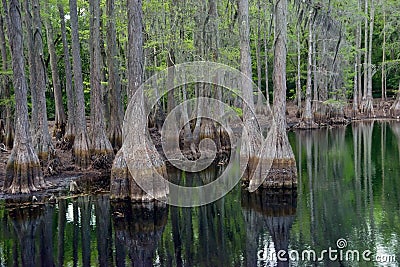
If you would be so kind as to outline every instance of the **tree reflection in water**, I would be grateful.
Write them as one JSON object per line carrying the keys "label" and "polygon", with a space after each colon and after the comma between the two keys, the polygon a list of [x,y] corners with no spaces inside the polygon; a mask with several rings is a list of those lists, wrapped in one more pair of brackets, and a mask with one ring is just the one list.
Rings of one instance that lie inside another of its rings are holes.
{"label": "tree reflection in water", "polygon": [[[272,192],[265,190],[258,191],[253,194],[243,190],[241,203],[243,216],[245,221],[246,229],[246,266],[258,266],[258,262],[262,265],[273,266],[277,263],[278,266],[289,266],[289,262],[288,255],[290,231],[296,215],[297,195],[297,191],[276,192]],[[287,261],[277,261],[275,255],[270,254],[271,248],[265,233],[266,228],[272,240],[275,253],[279,251],[285,251],[284,257]],[[266,242],[268,246],[267,251],[261,254],[258,252],[264,249]],[[270,257],[264,256],[260,263],[259,255],[264,255],[266,252]]]}
{"label": "tree reflection in water", "polygon": [[[153,266],[153,259],[155,255],[155,252],[167,221],[167,209],[166,205],[156,202],[146,205],[136,204],[129,202],[113,202],[112,204],[114,228],[116,244],[116,266],[125,266],[129,261],[132,266]],[[127,254],[128,258],[125,257]]]}

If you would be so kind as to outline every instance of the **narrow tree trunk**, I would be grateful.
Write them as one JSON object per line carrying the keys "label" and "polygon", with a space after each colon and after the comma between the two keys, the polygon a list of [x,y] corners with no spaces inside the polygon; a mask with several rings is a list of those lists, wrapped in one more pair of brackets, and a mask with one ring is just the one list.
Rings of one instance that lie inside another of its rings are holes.
{"label": "narrow tree trunk", "polygon": [[[10,149],[13,147],[14,137],[14,122],[13,107],[11,104],[7,104],[5,108],[5,140],[3,140],[5,146]],[[4,23],[3,16],[0,16],[0,50],[2,61],[2,68],[3,72],[7,72],[9,67],[7,61],[7,48],[5,34],[5,27]],[[1,84],[3,92],[3,97],[8,100],[11,96],[10,92],[11,86],[11,80],[7,74],[2,75]],[[9,19],[6,15],[6,21]]]}
{"label": "narrow tree trunk", "polygon": [[110,111],[110,127],[108,133],[108,137],[114,149],[117,151],[121,148],[122,144],[122,119],[121,115],[123,109],[121,93],[121,81],[118,68],[119,68],[119,63],[117,57],[116,37],[115,20],[115,0],[107,0],[107,5],[106,14],[108,19],[107,24],[107,59],[109,75],[109,81],[108,81],[111,99]]}
{"label": "narrow tree trunk", "polygon": [[60,16],[61,34],[62,39],[64,56],[65,74],[65,87],[67,96],[67,100],[68,118],[64,138],[64,142],[66,142],[66,148],[72,148],[76,132],[75,131],[75,101],[74,94],[75,96],[74,88],[72,84],[72,75],[70,59],[69,46],[67,40],[66,33],[65,16],[63,6],[62,4],[58,3],[58,7]]}
{"label": "narrow tree trunk", "polygon": [[[374,0],[371,0],[369,31],[368,28],[368,1],[370,0],[365,0],[365,51],[364,82],[364,94],[362,107],[362,111],[367,117],[371,117],[374,113],[373,109],[372,88],[372,43],[374,20]],[[368,37],[368,32],[369,34],[369,40]]]}
{"label": "narrow tree trunk", "polygon": [[368,75],[367,96],[367,103],[368,103],[365,111],[369,117],[374,116],[373,101],[372,91],[373,89],[372,79],[374,72],[372,68],[372,47],[373,39],[374,25],[375,7],[374,0],[371,0],[370,15],[370,23],[369,36],[368,57]]}
{"label": "narrow tree trunk", "polygon": [[[271,19],[268,26],[267,26],[265,21],[265,28],[267,27],[268,27],[268,35],[266,34],[267,30],[265,29],[264,30],[264,46],[265,60],[264,58],[265,64],[265,95],[268,106],[270,104],[269,91],[269,65],[268,61],[269,47],[268,48],[269,43],[268,40],[269,41],[271,33],[271,28],[273,23],[272,21],[273,17],[271,14]],[[265,7],[265,17],[267,17],[267,10]]]}
{"label": "narrow tree trunk", "polygon": [[258,7],[257,16],[257,32],[256,45],[255,43],[256,49],[257,73],[257,79],[258,91],[259,89],[258,95],[256,109],[257,114],[263,115],[267,112],[264,108],[263,97],[261,88],[262,82],[262,71],[261,50],[261,44],[262,46],[261,37],[261,1],[259,0],[257,2],[257,9]]}
{"label": "narrow tree trunk", "polygon": [[[62,95],[61,85],[60,81],[58,68],[57,63],[57,58],[56,53],[53,36],[53,29],[49,18],[44,18],[47,38],[47,44],[50,57],[50,62],[52,77],[54,93],[55,109],[55,123],[53,131],[53,135],[58,139],[60,139],[64,136],[65,132],[66,120],[65,112],[63,104]],[[46,10],[49,10],[49,6],[47,1],[45,3]],[[46,15],[49,16],[50,14]]]}
{"label": "narrow tree trunk", "polygon": [[31,4],[31,0],[25,1],[23,6],[25,15],[24,18],[24,23],[26,34],[26,43],[28,55],[29,77],[29,86],[28,91],[30,91],[31,96],[31,131],[33,136],[34,130],[32,127],[37,123],[36,121],[38,118],[37,99],[37,95],[35,92],[37,73],[36,75],[35,60],[34,42],[33,31],[33,23],[32,19],[33,15],[31,12],[32,11]]}
{"label": "narrow tree trunk", "polygon": [[286,187],[291,188],[297,186],[297,172],[296,163],[292,149],[290,145],[286,131],[286,89],[286,76],[287,36],[287,0],[278,0],[275,4],[275,30],[274,61],[274,71],[273,75],[274,87],[274,92],[273,111],[275,119],[277,134],[275,142],[276,150],[272,167],[266,179],[263,184],[264,187],[271,188],[279,188]]}
{"label": "narrow tree trunk", "polygon": [[101,64],[100,35],[100,4],[99,0],[91,0],[89,1],[91,13],[91,24],[92,26],[90,30],[91,40],[89,46],[91,50],[91,60],[92,64],[91,75],[91,102],[92,106],[91,113],[91,143],[90,152],[93,162],[93,166],[96,168],[110,169],[114,155],[112,146],[106,134],[104,119],[104,106],[102,94],[101,79]]}
{"label": "narrow tree trunk", "polygon": [[5,180],[3,190],[8,193],[29,193],[45,186],[45,184],[41,170],[39,160],[33,148],[29,132],[27,97],[27,85],[25,77],[25,69],[23,50],[21,14],[20,4],[18,0],[9,0],[9,10],[6,5],[6,1],[3,1],[3,7],[10,17],[7,21],[8,27],[8,32],[12,58],[13,80],[15,95],[16,117],[14,146],[9,159],[7,163]]}
{"label": "narrow tree trunk", "polygon": [[301,28],[298,24],[297,29],[297,70],[296,85],[296,89],[297,109],[297,116],[300,117],[302,112],[301,110],[302,110],[301,98],[302,96],[301,92],[302,88],[301,87],[301,47],[300,30]]}
{"label": "narrow tree trunk", "polygon": [[[357,60],[358,70],[357,68],[358,76],[358,111],[362,110],[361,109],[361,103],[363,94],[362,87],[362,82],[363,84],[362,77],[362,71],[363,67],[362,62],[362,53],[363,53],[361,49],[362,47],[362,22],[360,19],[357,26],[358,34],[357,38],[358,42],[358,49]],[[362,0],[358,0],[358,10],[361,15],[362,9]]]}
{"label": "narrow tree trunk", "polygon": [[387,99],[386,86],[387,86],[386,69],[386,12],[385,1],[382,1],[383,21],[383,34],[382,53],[382,71],[381,88],[382,94],[381,92],[381,97],[383,101],[386,101]]}
{"label": "narrow tree trunk", "polygon": [[352,115],[354,119],[357,115],[358,111],[358,75],[357,68],[358,70],[357,61],[357,55],[356,57],[356,61],[354,71],[354,85],[353,96],[353,100]]}
{"label": "narrow tree trunk", "polygon": [[83,87],[82,70],[80,52],[80,45],[78,27],[77,0],[69,0],[70,12],[71,33],[72,41],[72,48],[73,68],[74,78],[75,94],[76,106],[75,121],[76,133],[74,141],[73,150],[74,161],[77,166],[83,168],[87,168],[90,163],[90,144],[86,127],[85,106],[84,94]]}
{"label": "narrow tree trunk", "polygon": [[34,131],[33,134],[33,144],[40,160],[42,161],[43,167],[47,167],[56,156],[55,151],[49,131],[47,115],[46,98],[46,84],[47,76],[45,68],[44,55],[43,51],[42,28],[39,0],[33,0],[32,4],[33,12],[33,25],[34,55],[34,65],[36,77],[35,82],[35,88],[31,89],[32,94],[36,94],[37,102],[37,112],[38,118],[32,120],[34,124],[33,127]]}
{"label": "narrow tree trunk", "polygon": [[314,123],[314,122],[312,110],[312,102],[311,104],[312,96],[312,81],[313,59],[313,53],[312,55],[313,49],[313,25],[314,27],[313,18],[314,12],[310,11],[308,23],[309,29],[308,35],[309,35],[308,59],[307,72],[306,98],[305,99],[305,108],[302,119],[302,123],[300,123],[305,125],[300,125],[301,128],[314,128],[318,126]]}
{"label": "narrow tree trunk", "polygon": [[[127,58],[128,64],[128,99],[131,103],[128,107],[127,114],[131,116],[135,121],[133,126],[129,120],[127,127],[131,131],[124,136],[126,144],[129,149],[121,150],[117,153],[112,167],[110,188],[111,198],[116,199],[120,199],[129,198],[133,201],[150,201],[156,199],[165,198],[170,191],[166,185],[154,184],[154,176],[162,174],[166,176],[166,167],[160,156],[154,146],[150,144],[151,140],[147,129],[147,120],[144,110],[144,99],[143,90],[137,91],[143,82],[143,62],[144,58],[143,51],[143,38],[142,33],[143,21],[142,0],[127,0],[128,19],[128,54]],[[152,189],[151,195],[144,191],[137,184],[133,178],[140,179],[148,183]],[[129,170],[127,163],[132,167]],[[134,170],[134,174],[129,172]]]}

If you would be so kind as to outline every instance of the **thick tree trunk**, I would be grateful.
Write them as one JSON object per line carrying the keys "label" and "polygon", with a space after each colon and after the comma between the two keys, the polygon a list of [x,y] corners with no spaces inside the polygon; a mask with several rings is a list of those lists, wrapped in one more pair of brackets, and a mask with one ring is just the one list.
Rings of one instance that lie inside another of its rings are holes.
{"label": "thick tree trunk", "polygon": [[278,0],[275,4],[275,30],[274,61],[274,71],[273,75],[274,89],[273,111],[275,119],[277,134],[274,146],[276,146],[275,157],[270,171],[266,179],[263,184],[264,187],[271,188],[280,188],[284,187],[291,188],[297,186],[297,172],[296,163],[292,149],[287,136],[286,129],[287,122],[286,121],[286,81],[287,31],[287,0]]}
{"label": "thick tree trunk", "polygon": [[[4,126],[5,133],[5,137],[3,141],[6,148],[12,149],[14,140],[14,121],[13,108],[11,104],[7,104],[5,108],[5,128]],[[0,14],[0,50],[2,62],[2,71],[7,72],[9,67],[7,61],[7,48],[5,34],[5,30],[6,30],[3,18]],[[6,100],[10,98],[11,80],[6,74],[2,75],[1,84],[3,96]],[[6,16],[5,20],[8,20],[8,16]]]}
{"label": "thick tree trunk", "polygon": [[72,84],[72,75],[70,59],[69,46],[67,40],[66,33],[65,16],[63,6],[62,4],[58,4],[58,7],[60,16],[61,34],[63,46],[64,55],[65,75],[65,87],[67,96],[67,100],[68,118],[64,137],[64,141],[66,144],[66,148],[71,149],[73,144],[76,132],[75,131],[75,103],[74,94],[75,96],[74,88]]}
{"label": "thick tree trunk", "polygon": [[92,64],[91,75],[91,141],[90,153],[93,161],[93,166],[96,168],[110,169],[114,155],[113,148],[106,134],[104,120],[103,101],[101,83],[101,75],[100,32],[100,4],[99,0],[90,0],[91,20],[91,30],[90,28],[91,40],[89,46],[91,50],[91,60]]}
{"label": "thick tree trunk", "polygon": [[108,18],[107,25],[107,59],[109,75],[109,81],[108,81],[110,93],[111,100],[110,111],[110,126],[108,132],[108,137],[114,149],[117,151],[121,148],[122,144],[122,119],[121,114],[123,113],[123,109],[121,93],[121,81],[119,73],[119,63],[117,57],[116,37],[115,20],[115,0],[107,0],[107,5],[106,14]]}
{"label": "thick tree trunk", "polygon": [[242,87],[242,94],[244,102],[242,107],[243,109],[243,117],[245,129],[248,136],[248,140],[243,140],[241,152],[241,158],[248,158],[249,160],[247,170],[247,174],[243,176],[243,180],[246,184],[255,170],[259,160],[259,152],[262,142],[262,135],[257,128],[254,111],[253,86],[251,81],[252,77],[252,68],[250,48],[249,9],[249,4],[248,0],[239,0],[238,5],[239,17],[238,15],[239,23],[240,47],[240,68],[243,75],[241,83]]}
{"label": "thick tree trunk", "polygon": [[29,193],[45,186],[45,184],[41,170],[39,160],[33,148],[29,132],[27,97],[27,85],[25,77],[23,48],[22,37],[21,10],[18,0],[9,0],[9,11],[4,4],[4,10],[8,11],[9,16],[9,20],[7,21],[10,46],[12,57],[13,81],[15,93],[16,109],[15,135],[14,146],[10,157],[7,163],[6,172],[6,176],[3,190],[8,193]]}
{"label": "thick tree trunk", "polygon": [[[57,58],[53,36],[53,29],[49,18],[44,18],[45,24],[47,40],[47,44],[50,57],[50,62],[52,77],[54,94],[55,108],[55,123],[53,131],[53,136],[59,140],[63,137],[65,133],[66,119],[65,112],[63,104],[62,95],[61,85],[60,81],[58,68],[57,63]],[[47,1],[45,1],[46,10],[48,10],[49,6]]]}
{"label": "thick tree trunk", "polygon": [[70,10],[71,35],[72,39],[72,48],[73,68],[74,78],[75,94],[76,106],[75,119],[76,135],[74,139],[73,151],[74,161],[77,166],[83,168],[87,168],[90,164],[90,144],[86,127],[85,106],[84,94],[83,87],[82,70],[80,52],[80,48],[78,26],[77,4],[77,0],[69,0]]}
{"label": "thick tree trunk", "polygon": [[[131,131],[124,136],[127,148],[118,152],[115,158],[112,169],[110,191],[112,199],[120,199],[129,198],[133,201],[150,201],[156,199],[164,198],[168,195],[169,191],[165,184],[161,185],[153,184],[154,177],[161,174],[166,175],[166,166],[155,148],[151,143],[147,128],[147,119],[144,110],[144,100],[143,89],[136,94],[143,81],[143,38],[142,33],[143,21],[142,0],[128,0],[127,4],[128,16],[129,20],[128,27],[128,99],[131,103],[128,107],[127,114],[131,116],[135,121],[134,125],[128,130]],[[137,185],[133,178],[141,179],[154,187],[150,195]],[[127,158],[131,168],[128,169],[126,158]],[[134,170],[136,173],[129,173]],[[124,153],[130,153],[125,156]],[[132,98],[135,94],[135,99]]]}

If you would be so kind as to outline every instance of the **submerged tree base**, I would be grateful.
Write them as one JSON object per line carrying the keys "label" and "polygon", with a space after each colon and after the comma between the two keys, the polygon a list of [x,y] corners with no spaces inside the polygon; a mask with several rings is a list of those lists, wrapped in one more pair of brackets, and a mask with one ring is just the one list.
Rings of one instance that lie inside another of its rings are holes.
{"label": "submerged tree base", "polygon": [[289,189],[293,188],[297,188],[297,170],[296,163],[294,159],[275,159],[272,164],[271,168],[267,176],[262,185],[263,188],[270,189],[281,189],[285,188]]}
{"label": "submerged tree base", "polygon": [[22,193],[23,194],[27,194],[47,187],[47,184],[45,183],[40,165],[39,159],[30,145],[24,144],[18,144],[13,150],[8,161],[6,169],[6,177],[3,189],[5,193],[14,194]]}
{"label": "submerged tree base", "polygon": [[398,99],[400,98],[396,99],[393,105],[391,106],[389,111],[391,116],[394,118],[395,118],[399,119],[400,117],[400,99]]}
{"label": "submerged tree base", "polygon": [[316,129],[320,128],[320,126],[312,120],[306,121],[308,120],[301,120],[298,124],[294,126],[294,128],[299,129]]}
{"label": "submerged tree base", "polygon": [[[124,153],[120,149],[115,158],[111,174],[110,195],[111,199],[129,199],[133,202],[150,202],[150,201],[166,199],[169,192],[168,187],[165,181],[160,182],[156,178],[159,176],[167,177],[166,166],[164,162],[160,159],[156,159],[154,156],[150,162],[147,158],[140,159],[136,159],[135,162],[129,162],[134,165],[131,169],[134,173],[131,174],[125,159]],[[133,177],[140,179],[142,183],[146,183],[146,188],[151,188],[146,193],[137,183]]]}

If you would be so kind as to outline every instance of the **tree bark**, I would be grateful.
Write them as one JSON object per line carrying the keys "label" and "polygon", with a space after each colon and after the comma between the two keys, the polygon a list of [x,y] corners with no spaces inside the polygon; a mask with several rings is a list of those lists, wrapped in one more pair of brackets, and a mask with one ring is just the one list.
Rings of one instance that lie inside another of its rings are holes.
{"label": "tree bark", "polygon": [[[53,135],[59,140],[63,137],[65,133],[66,119],[65,112],[63,104],[62,95],[61,85],[60,81],[58,68],[57,63],[57,58],[54,41],[53,34],[53,29],[49,17],[44,18],[45,25],[47,38],[47,44],[50,57],[50,62],[52,77],[54,94],[55,108],[55,123],[53,131]],[[45,3],[46,10],[50,10],[47,0]],[[50,14],[46,15],[50,16]]]}
{"label": "tree bark", "polygon": [[61,34],[62,39],[64,56],[65,74],[65,88],[67,96],[67,100],[68,118],[64,138],[64,142],[66,142],[68,149],[72,147],[74,140],[76,132],[75,131],[75,103],[74,94],[75,96],[74,88],[72,82],[72,75],[70,59],[69,47],[66,34],[65,16],[63,6],[62,4],[58,3],[58,7],[60,16]]}
{"label": "tree bark", "polygon": [[73,151],[74,161],[77,166],[83,168],[87,168],[90,164],[90,143],[86,127],[85,104],[83,86],[82,71],[80,51],[80,45],[78,27],[77,0],[69,0],[70,12],[71,33],[72,41],[72,54],[73,64],[74,82],[75,90],[76,110],[75,117],[76,135],[74,140]]}
{"label": "tree bark", "polygon": [[[368,28],[368,1],[370,0],[365,0],[365,55],[364,78],[364,94],[362,107],[362,111],[368,118],[374,115],[373,105],[372,90],[372,44],[374,21],[374,14],[375,10],[374,5],[374,0],[371,0],[369,31]],[[369,34],[369,40],[368,37],[368,32]]]}
{"label": "tree bark", "polygon": [[386,63],[386,10],[385,1],[382,1],[383,22],[383,34],[382,53],[382,69],[381,88],[381,92],[382,90],[381,96],[382,100],[386,101],[387,99],[387,94],[386,90],[387,84]]}
{"label": "tree bark", "polygon": [[[7,148],[12,149],[14,140],[14,122],[13,107],[11,104],[7,104],[5,108],[5,139],[3,140],[4,144]],[[4,22],[3,16],[0,16],[0,50],[2,62],[2,69],[4,72],[8,71],[7,49],[5,33],[6,28]],[[3,97],[6,99],[10,99],[11,95],[10,93],[11,85],[11,80],[8,75],[4,74],[2,77],[1,82]],[[5,19],[5,21],[9,20],[8,19],[7,13]]]}
{"label": "tree bark", "polygon": [[261,47],[262,43],[261,38],[261,1],[259,0],[257,2],[258,13],[257,14],[257,29],[256,50],[257,72],[257,79],[258,91],[259,89],[258,95],[256,109],[257,114],[264,115],[266,114],[266,110],[263,101],[263,97],[261,88],[262,82],[262,70],[261,51]]}
{"label": "tree bark", "polygon": [[274,64],[273,83],[274,81],[274,92],[273,111],[275,119],[277,134],[276,139],[272,145],[276,146],[276,152],[271,169],[266,179],[263,184],[264,187],[271,188],[281,188],[286,187],[291,188],[297,186],[297,171],[295,158],[286,132],[286,89],[287,91],[286,82],[287,30],[287,0],[277,0],[275,3],[275,27]]}
{"label": "tree bark", "polygon": [[104,106],[102,94],[101,79],[101,71],[100,28],[100,4],[99,0],[90,0],[89,2],[91,13],[91,27],[90,31],[91,39],[89,46],[91,50],[91,60],[92,64],[91,75],[91,141],[90,153],[93,161],[93,166],[96,168],[110,169],[114,155],[113,148],[106,134],[104,119]]}
{"label": "tree bark", "polygon": [[[29,86],[28,91],[30,91],[31,97],[32,106],[31,111],[31,129],[38,119],[37,98],[37,94],[33,91],[35,91],[36,81],[37,73],[36,75],[35,60],[34,42],[33,31],[33,23],[32,18],[33,16],[31,12],[32,11],[31,4],[31,0],[25,1],[23,6],[25,14],[24,18],[24,22],[26,33],[26,42],[28,55],[29,75]],[[34,133],[33,129],[30,130]]]}
{"label": "tree bark", "polygon": [[9,0],[9,10],[7,7],[7,2],[3,1],[4,10],[8,12],[9,18],[7,22],[8,26],[8,32],[12,58],[13,80],[15,95],[16,106],[15,111],[15,133],[14,146],[9,159],[7,163],[5,180],[3,190],[7,193],[29,193],[38,189],[46,186],[40,166],[39,159],[34,151],[29,132],[27,94],[27,85],[25,77],[22,33],[21,12],[19,0]]}
{"label": "tree bark", "polygon": [[121,114],[123,113],[123,109],[121,93],[121,81],[119,73],[119,63],[117,57],[118,56],[116,44],[115,14],[115,0],[107,0],[107,5],[106,14],[108,19],[107,24],[107,58],[109,77],[108,83],[109,87],[111,100],[110,111],[110,127],[108,131],[108,137],[115,151],[117,151],[121,148],[122,144],[122,119]]}
{"label": "tree bark", "polygon": [[[169,192],[168,188],[165,184],[161,185],[153,183],[154,177],[160,173],[166,177],[166,166],[155,148],[151,143],[147,128],[147,120],[144,109],[145,104],[144,99],[143,90],[137,92],[143,81],[143,62],[144,58],[143,51],[143,38],[142,34],[143,22],[142,0],[127,0],[128,22],[128,54],[127,58],[128,66],[128,98],[130,110],[126,111],[135,118],[135,123],[133,127],[129,129],[129,135],[124,136],[126,144],[129,149],[121,150],[117,153],[112,167],[110,191],[112,199],[122,199],[129,198],[133,201],[144,202],[150,201],[156,198],[166,198]],[[144,191],[136,183],[133,177],[147,182],[154,187],[151,195]],[[128,157],[131,168],[129,171],[125,157]],[[125,151],[130,154],[124,155]],[[131,174],[130,170],[136,172]]]}
{"label": "tree bark", "polygon": [[314,11],[310,11],[308,22],[309,29],[308,36],[309,42],[308,53],[307,76],[306,94],[305,105],[305,109],[303,114],[302,121],[300,127],[303,128],[314,128],[318,126],[314,123],[314,120],[312,110],[312,102],[311,104],[312,96],[312,81],[313,59],[313,41],[314,43],[313,36],[314,36],[313,31],[314,22],[313,19]]}
{"label": "tree bark", "polygon": [[244,102],[242,107],[243,111],[244,130],[247,131],[248,140],[244,140],[241,151],[241,158],[248,158],[249,160],[247,168],[247,173],[243,176],[243,180],[246,184],[254,172],[260,158],[259,152],[262,142],[262,136],[257,127],[255,116],[253,93],[252,76],[252,67],[250,49],[250,40],[249,17],[249,4],[248,0],[239,0],[238,5],[239,17],[238,15],[239,23],[240,49],[240,69],[243,74],[241,83],[242,89],[242,94]]}
{"label": "tree bark", "polygon": [[301,81],[301,43],[300,34],[301,28],[299,24],[297,27],[297,70],[296,85],[296,89],[297,109],[297,116],[300,117],[302,112],[302,106],[301,101],[302,95],[301,90],[302,92]]}
{"label": "tree bark", "polygon": [[33,125],[33,144],[39,159],[43,162],[43,166],[46,166],[48,161],[52,160],[55,156],[55,151],[49,131],[47,115],[46,100],[46,81],[47,77],[45,69],[45,65],[43,53],[42,26],[41,21],[39,0],[32,0],[33,25],[34,55],[34,65],[36,77],[35,82],[35,87],[31,89],[32,94],[36,94],[37,104],[37,119],[32,119]]}

